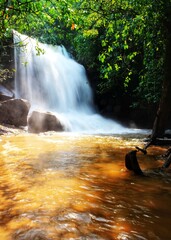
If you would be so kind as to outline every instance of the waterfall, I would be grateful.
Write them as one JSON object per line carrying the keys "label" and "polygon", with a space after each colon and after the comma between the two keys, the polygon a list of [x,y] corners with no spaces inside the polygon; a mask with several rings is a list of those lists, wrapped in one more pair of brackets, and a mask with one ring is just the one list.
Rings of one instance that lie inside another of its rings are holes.
{"label": "waterfall", "polygon": [[93,104],[93,100],[92,91],[88,81],[84,67],[71,58],[63,46],[53,46],[41,43],[27,36],[14,31],[15,57],[15,94],[16,98],[23,98],[28,100],[31,104],[31,110],[39,109],[41,110],[50,111],[57,115],[58,119],[60,120],[67,130],[71,131],[84,132],[113,133],[121,133],[129,131],[118,123],[112,120],[106,119],[97,113]]}

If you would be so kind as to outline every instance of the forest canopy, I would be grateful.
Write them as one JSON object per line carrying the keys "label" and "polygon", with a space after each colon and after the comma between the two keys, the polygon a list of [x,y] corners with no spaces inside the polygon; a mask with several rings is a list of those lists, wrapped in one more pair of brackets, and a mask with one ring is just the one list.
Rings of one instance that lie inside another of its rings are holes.
{"label": "forest canopy", "polygon": [[[117,104],[117,101],[125,101],[132,108],[152,106],[159,102],[161,94],[161,86],[164,76],[164,67],[166,51],[166,44],[170,31],[171,11],[171,1],[159,0],[155,1],[145,0],[101,0],[97,1],[91,0],[57,0],[38,0],[1,0],[0,7],[0,50],[3,52],[8,41],[12,36],[12,29],[38,39],[43,42],[55,45],[63,44],[74,57],[74,58],[85,66],[89,74],[93,86],[95,87],[97,96],[103,96],[110,95],[110,105]],[[3,68],[3,62],[1,58],[1,72]]]}

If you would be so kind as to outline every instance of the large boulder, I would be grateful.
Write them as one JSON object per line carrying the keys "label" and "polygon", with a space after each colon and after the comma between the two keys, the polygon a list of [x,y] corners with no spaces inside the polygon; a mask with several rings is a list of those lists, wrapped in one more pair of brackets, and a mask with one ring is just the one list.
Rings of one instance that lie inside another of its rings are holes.
{"label": "large boulder", "polygon": [[28,131],[33,133],[37,133],[51,131],[64,131],[64,128],[58,119],[55,115],[49,112],[47,112],[33,111],[28,118]]}
{"label": "large boulder", "polygon": [[30,107],[30,105],[28,101],[23,99],[9,99],[11,100],[7,100],[0,103],[0,123],[8,124],[13,125],[17,127],[22,126],[26,126],[27,124],[27,118]]}

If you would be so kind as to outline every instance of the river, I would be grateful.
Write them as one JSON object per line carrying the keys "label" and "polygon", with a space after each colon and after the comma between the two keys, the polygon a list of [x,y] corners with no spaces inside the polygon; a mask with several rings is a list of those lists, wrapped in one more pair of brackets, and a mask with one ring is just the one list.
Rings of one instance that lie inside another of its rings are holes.
{"label": "river", "polygon": [[167,240],[171,239],[170,227],[171,206],[170,202],[171,196],[171,171],[162,172],[158,169],[163,163],[159,155],[165,152],[165,148],[154,146],[150,147],[146,156],[138,152],[138,157],[140,165],[145,173],[145,177],[136,176],[125,169],[124,162],[125,155],[128,151],[133,150],[136,145],[143,147],[143,136],[131,135],[94,135],[63,133],[50,133],[37,135],[31,134],[22,134],[14,136],[1,136],[0,141],[0,240],[7,240],[116,240],[138,240]]}

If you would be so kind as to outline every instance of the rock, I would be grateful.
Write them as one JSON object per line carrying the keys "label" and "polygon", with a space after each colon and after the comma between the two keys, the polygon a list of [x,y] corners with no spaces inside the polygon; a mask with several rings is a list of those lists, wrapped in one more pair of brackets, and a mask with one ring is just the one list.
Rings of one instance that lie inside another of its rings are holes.
{"label": "rock", "polygon": [[29,117],[28,120],[28,131],[33,133],[37,133],[51,131],[64,131],[64,128],[58,119],[55,115],[49,112],[45,112],[33,111]]}
{"label": "rock", "polygon": [[23,99],[9,99],[11,100],[7,100],[0,103],[0,123],[8,124],[16,126],[16,127],[21,126],[26,126],[27,124],[27,118],[30,107],[30,105],[28,101]]}
{"label": "rock", "polygon": [[14,93],[11,91],[7,89],[7,88],[0,84],[0,101],[3,101],[8,100],[14,98]]}
{"label": "rock", "polygon": [[125,157],[125,165],[128,170],[132,171],[137,175],[143,175],[143,173],[139,165],[136,154],[137,154],[137,150],[133,150],[129,152],[128,152]]}

